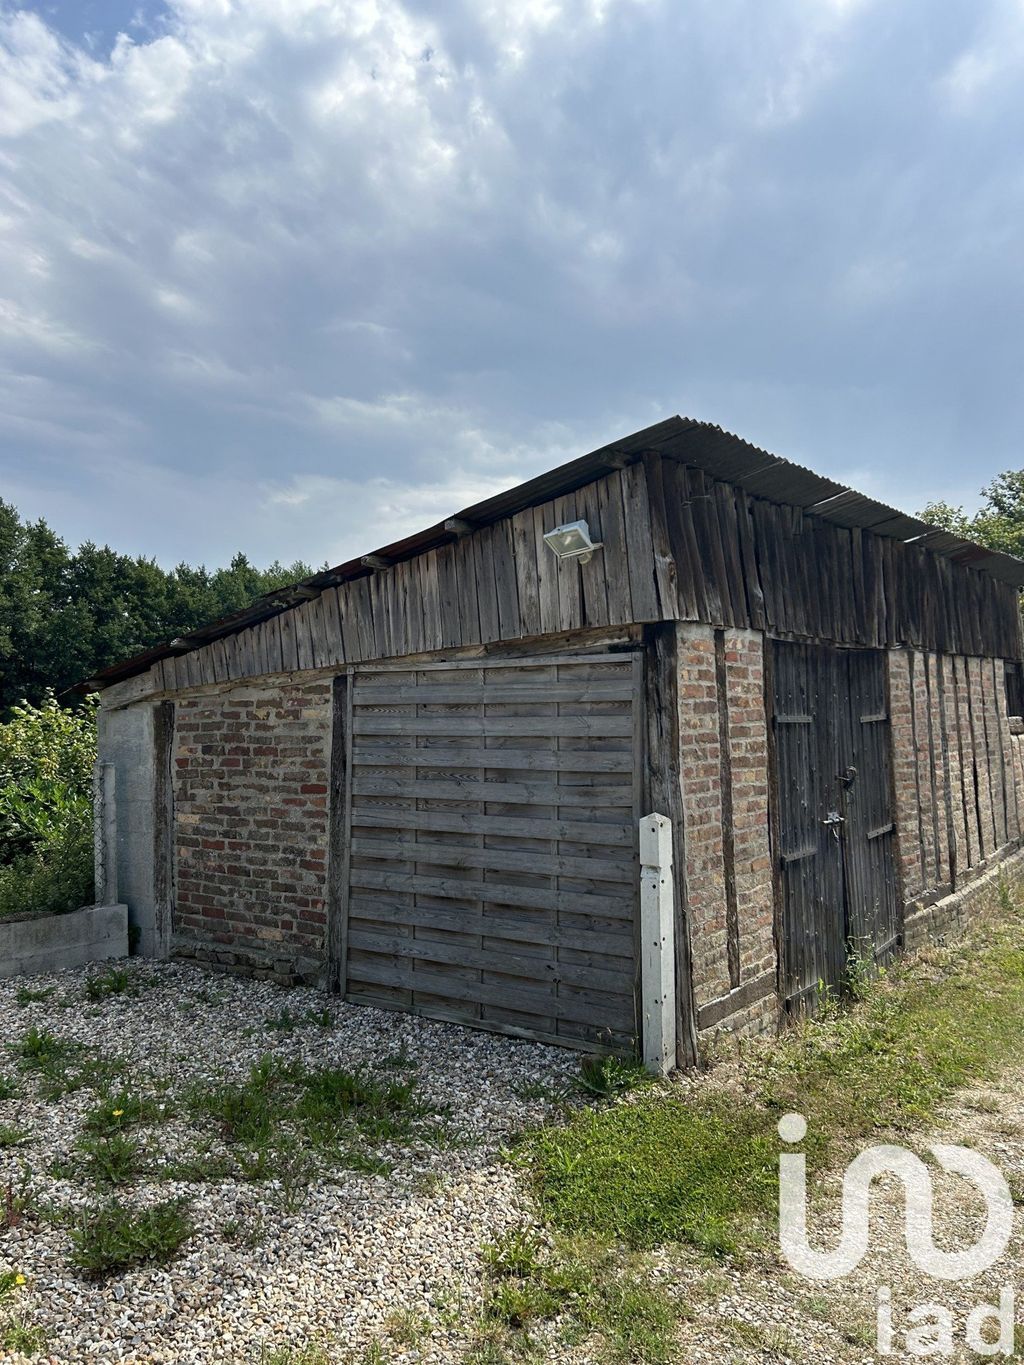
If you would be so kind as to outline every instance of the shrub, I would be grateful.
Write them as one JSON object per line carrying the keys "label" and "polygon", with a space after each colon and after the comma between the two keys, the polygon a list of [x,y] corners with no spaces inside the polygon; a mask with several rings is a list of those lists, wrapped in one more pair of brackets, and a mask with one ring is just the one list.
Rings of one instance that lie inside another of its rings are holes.
{"label": "shrub", "polygon": [[95,756],[94,707],[71,712],[60,706],[51,692],[37,708],[24,703],[14,708],[11,719],[0,727],[0,915],[27,912],[62,913],[91,902],[93,895],[93,853],[91,799],[91,774]]}

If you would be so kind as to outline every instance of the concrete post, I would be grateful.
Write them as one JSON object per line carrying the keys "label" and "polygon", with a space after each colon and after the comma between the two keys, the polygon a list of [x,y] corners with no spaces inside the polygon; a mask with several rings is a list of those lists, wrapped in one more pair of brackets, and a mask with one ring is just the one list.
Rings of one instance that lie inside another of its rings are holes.
{"label": "concrete post", "polygon": [[639,824],[640,878],[641,998],[642,1012],[642,1054],[645,1067],[655,1075],[665,1075],[674,1067],[676,1056],[675,1018],[675,967],[672,834],[671,823],[667,817],[656,813],[644,817]]}
{"label": "concrete post", "polygon": [[96,760],[93,773],[95,897],[96,904],[102,906],[118,904],[118,875],[115,767],[111,762]]}

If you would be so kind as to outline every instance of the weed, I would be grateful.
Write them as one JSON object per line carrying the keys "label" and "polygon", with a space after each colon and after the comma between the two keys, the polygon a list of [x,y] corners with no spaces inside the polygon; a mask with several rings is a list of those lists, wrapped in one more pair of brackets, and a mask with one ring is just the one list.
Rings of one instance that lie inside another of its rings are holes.
{"label": "weed", "polygon": [[84,1126],[87,1132],[100,1136],[116,1133],[132,1126],[160,1122],[170,1117],[171,1113],[164,1103],[122,1088],[115,1093],[107,1095],[87,1113]]}
{"label": "weed", "polygon": [[377,1140],[400,1140],[408,1135],[412,1120],[420,1111],[413,1104],[414,1080],[380,1082],[364,1072],[338,1068],[315,1071],[303,1077],[301,1095],[295,1112],[313,1139],[327,1140],[353,1122],[364,1135]]}
{"label": "weed", "polygon": [[128,970],[123,968],[113,968],[103,974],[91,976],[87,979],[84,990],[84,998],[93,1002],[99,1002],[111,996],[126,993],[131,987],[131,976]]}
{"label": "weed", "polygon": [[23,1007],[48,1000],[55,992],[55,987],[49,987],[38,989],[33,989],[26,986],[20,986],[16,993],[16,1001],[19,1006]]}
{"label": "weed", "polygon": [[4,1123],[0,1123],[0,1148],[11,1148],[24,1145],[30,1140],[27,1132],[14,1126]]}
{"label": "weed", "polygon": [[33,1024],[15,1046],[16,1053],[28,1063],[35,1066],[40,1066],[52,1060],[70,1055],[79,1046],[62,1040]]}
{"label": "weed", "polygon": [[126,1184],[137,1178],[142,1168],[142,1150],[138,1141],[122,1133],[116,1132],[104,1137],[81,1139],[77,1147],[83,1154],[82,1172],[87,1178],[102,1184]]}
{"label": "weed", "polygon": [[628,1060],[612,1055],[586,1057],[582,1062],[578,1082],[579,1087],[586,1093],[603,1098],[612,1097],[637,1088],[650,1082],[650,1077],[639,1062]]}
{"label": "weed", "polygon": [[15,1083],[8,1078],[0,1075],[0,1101],[14,1098],[18,1093],[18,1089]]}
{"label": "weed", "polygon": [[224,1240],[235,1246],[251,1249],[258,1247],[266,1241],[268,1232],[265,1220],[261,1217],[255,1217],[250,1219],[236,1218],[226,1220],[221,1229]]}
{"label": "weed", "polygon": [[220,1183],[237,1175],[237,1165],[227,1156],[214,1153],[207,1149],[193,1153],[165,1159],[153,1168],[152,1175],[154,1179],[188,1183]]}
{"label": "weed", "polygon": [[30,1325],[22,1316],[14,1316],[0,1332],[0,1344],[5,1352],[31,1357],[40,1353],[46,1345],[47,1337],[43,1328]]}
{"label": "weed", "polygon": [[141,1210],[133,1210],[116,1201],[74,1213],[69,1229],[73,1264],[88,1277],[100,1278],[144,1262],[165,1263],[172,1259],[194,1230],[182,1199],[168,1200]]}
{"label": "weed", "polygon": [[393,1311],[385,1321],[384,1326],[389,1336],[397,1343],[407,1348],[415,1348],[429,1333],[431,1329],[430,1320],[422,1314],[407,1309]]}
{"label": "weed", "polygon": [[577,1341],[593,1335],[603,1344],[602,1356],[620,1362],[647,1362],[656,1365],[675,1358],[674,1330],[678,1311],[664,1291],[655,1285],[644,1262],[591,1238],[575,1242],[561,1237],[547,1253],[537,1233],[519,1228],[484,1250],[486,1285],[482,1327],[472,1357],[479,1361],[500,1358],[500,1352],[522,1355],[532,1347],[531,1329],[560,1318],[564,1335]]}
{"label": "weed", "polygon": [[334,1149],[333,1156],[336,1163],[345,1169],[365,1174],[385,1177],[391,1175],[394,1169],[394,1165],[384,1159],[368,1153],[360,1147],[353,1145]]}
{"label": "weed", "polygon": [[564,1092],[551,1085],[540,1082],[527,1082],[513,1086],[513,1093],[518,1098],[525,1101],[545,1101],[554,1103],[564,1098]]}
{"label": "weed", "polygon": [[330,1357],[322,1346],[312,1343],[300,1348],[283,1347],[279,1348],[262,1347],[257,1365],[330,1365]]}
{"label": "weed", "polygon": [[3,1190],[2,1207],[0,1214],[0,1226],[8,1230],[19,1226],[27,1215],[33,1210],[36,1199],[36,1191],[32,1182],[32,1172],[27,1163],[22,1163],[17,1182],[8,1179]]}
{"label": "weed", "polygon": [[381,1063],[382,1068],[392,1070],[416,1070],[418,1065],[411,1057],[408,1050],[408,1044],[403,1040],[398,1049],[384,1058]]}
{"label": "weed", "polygon": [[483,1249],[482,1257],[485,1267],[492,1277],[525,1279],[534,1276],[539,1271],[541,1242],[539,1234],[531,1229],[516,1229]]}

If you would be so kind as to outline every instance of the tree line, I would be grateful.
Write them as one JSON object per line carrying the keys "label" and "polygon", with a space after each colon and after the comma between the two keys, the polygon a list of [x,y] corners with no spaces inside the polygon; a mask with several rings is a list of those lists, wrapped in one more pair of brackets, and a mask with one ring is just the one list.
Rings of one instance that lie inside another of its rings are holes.
{"label": "tree line", "polygon": [[209,569],[182,563],[169,571],[146,557],[125,555],[88,541],[73,552],[44,520],[24,521],[15,507],[0,500],[0,721],[9,715],[13,706],[24,700],[37,705],[50,689],[58,694],[103,668],[248,605],[259,596],[310,575],[314,570],[303,562],[257,569],[243,552],[235,555],[227,568]]}

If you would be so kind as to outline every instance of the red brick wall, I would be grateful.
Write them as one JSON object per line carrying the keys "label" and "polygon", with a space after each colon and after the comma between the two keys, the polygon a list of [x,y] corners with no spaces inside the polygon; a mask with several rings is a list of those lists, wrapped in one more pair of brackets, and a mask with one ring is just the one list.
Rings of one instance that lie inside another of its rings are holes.
{"label": "red brick wall", "polygon": [[174,925],[175,951],[231,967],[257,968],[284,978],[317,976],[325,959],[325,886],[328,832],[327,808],[331,707],[330,681],[319,680],[300,684],[248,684],[218,695],[181,699],[176,707],[174,795],[176,879]]}
{"label": "red brick wall", "polygon": [[[724,661],[724,678],[716,662],[716,632],[710,627],[689,624],[680,627],[680,722],[686,883],[690,922],[695,1004],[699,1012],[714,1004],[716,1019],[732,1032],[756,1032],[772,1028],[776,1022],[774,916],[768,819],[768,753],[763,671],[763,638],[758,632],[731,630],[722,631],[717,650]],[[727,746],[731,773],[732,837],[731,841],[739,976],[730,972],[727,873],[728,843],[723,831],[722,740]],[[761,981],[765,989],[749,1000],[745,990]]]}
{"label": "red brick wall", "polygon": [[740,955],[740,986],[775,970],[774,902],[768,816],[769,802],[768,735],[764,685],[763,637],[754,631],[725,631],[728,733],[733,788],[732,799],[735,867]]}

